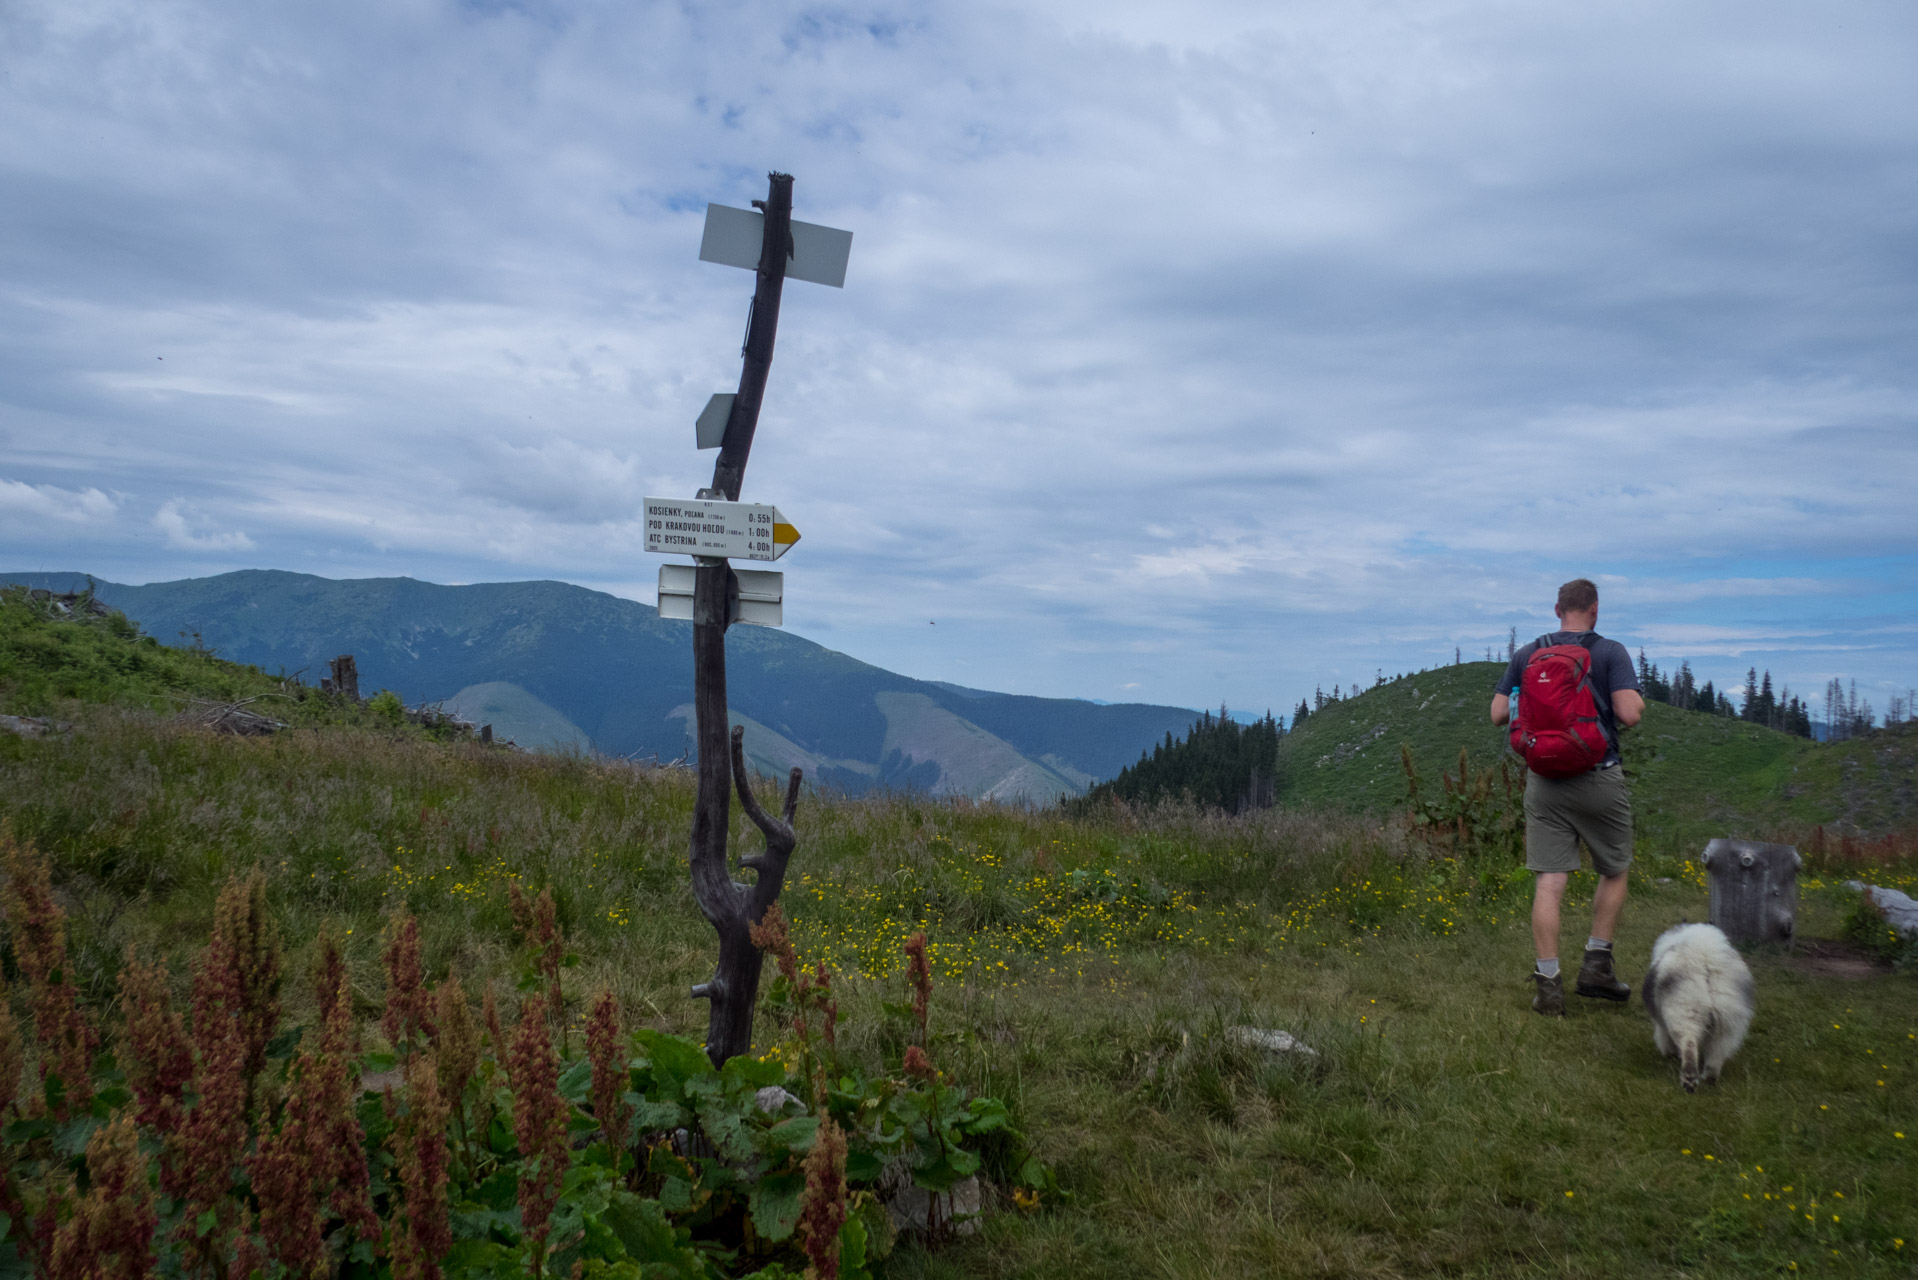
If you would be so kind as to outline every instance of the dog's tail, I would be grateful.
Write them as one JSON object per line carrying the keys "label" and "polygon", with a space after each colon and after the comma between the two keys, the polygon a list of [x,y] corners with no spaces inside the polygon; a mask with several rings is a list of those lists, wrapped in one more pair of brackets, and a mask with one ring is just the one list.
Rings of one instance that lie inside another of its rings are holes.
{"label": "dog's tail", "polygon": [[1695,1093],[1700,1077],[1700,1045],[1697,1037],[1689,1035],[1680,1043],[1681,1085],[1687,1093]]}

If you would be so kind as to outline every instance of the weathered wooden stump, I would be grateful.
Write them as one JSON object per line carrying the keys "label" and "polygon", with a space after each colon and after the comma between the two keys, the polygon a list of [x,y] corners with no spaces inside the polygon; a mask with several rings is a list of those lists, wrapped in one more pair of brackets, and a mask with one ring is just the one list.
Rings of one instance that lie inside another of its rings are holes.
{"label": "weathered wooden stump", "polygon": [[1720,838],[1709,842],[1702,858],[1709,877],[1709,919],[1736,945],[1789,943],[1794,935],[1798,893],[1797,874],[1803,860],[1792,845]]}
{"label": "weathered wooden stump", "polygon": [[329,662],[330,678],[322,678],[321,685],[322,692],[337,693],[353,701],[359,701],[358,675],[354,655],[340,655]]}

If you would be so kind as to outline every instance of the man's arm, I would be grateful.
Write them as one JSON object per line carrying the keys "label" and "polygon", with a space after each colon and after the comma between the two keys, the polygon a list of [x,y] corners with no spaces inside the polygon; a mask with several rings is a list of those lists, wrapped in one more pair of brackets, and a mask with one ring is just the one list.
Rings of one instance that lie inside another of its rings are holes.
{"label": "man's arm", "polygon": [[[1494,695],[1490,704],[1490,716],[1492,724],[1501,726],[1506,724],[1509,718],[1509,695],[1502,692]],[[1634,713],[1632,722],[1636,722],[1636,713]]]}
{"label": "man's arm", "polygon": [[1608,682],[1611,686],[1610,701],[1616,726],[1620,729],[1635,726],[1643,717],[1644,701],[1636,669],[1627,650],[1616,641],[1608,641],[1610,652]]}

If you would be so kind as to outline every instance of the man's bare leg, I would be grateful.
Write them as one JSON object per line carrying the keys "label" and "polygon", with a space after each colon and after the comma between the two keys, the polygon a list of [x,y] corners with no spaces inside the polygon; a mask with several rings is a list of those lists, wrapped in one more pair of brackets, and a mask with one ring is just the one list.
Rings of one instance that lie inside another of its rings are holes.
{"label": "man's bare leg", "polygon": [[1617,926],[1627,897],[1628,885],[1628,873],[1622,872],[1614,876],[1600,878],[1594,898],[1592,936],[1609,941],[1615,940]]}
{"label": "man's bare leg", "polygon": [[1536,874],[1532,922],[1536,958],[1555,961],[1558,957],[1561,905],[1569,880],[1569,872],[1541,872]]}
{"label": "man's bare leg", "polygon": [[1557,957],[1561,902],[1569,879],[1568,872],[1536,873],[1532,923],[1536,954],[1539,962],[1533,976],[1535,991],[1532,1003],[1534,1011],[1547,1016],[1564,1017],[1563,983]]}

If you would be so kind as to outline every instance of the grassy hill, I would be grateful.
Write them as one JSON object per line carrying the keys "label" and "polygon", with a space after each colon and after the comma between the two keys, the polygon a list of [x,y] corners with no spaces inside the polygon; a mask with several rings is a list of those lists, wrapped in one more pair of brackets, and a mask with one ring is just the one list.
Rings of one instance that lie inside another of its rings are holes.
{"label": "grassy hill", "polygon": [[[1874,834],[1918,823],[1918,724],[1908,724],[1837,744],[1820,744],[1751,724],[1651,703],[1641,724],[1621,736],[1626,769],[1633,791],[1641,843],[1667,851],[1697,845],[1714,836],[1753,836],[1843,822]],[[1504,731],[1490,724],[1487,708],[1503,663],[1474,662],[1408,675],[1327,706],[1279,743],[1279,802],[1378,814],[1402,806],[1406,792],[1399,748],[1407,745],[1423,778],[1435,782],[1442,769],[1454,769],[1462,746],[1476,766],[1495,765],[1506,750]]]}
{"label": "grassy hill", "polygon": [[[1522,899],[1502,869],[1429,863],[1391,822],[1280,807],[1232,817],[1182,806],[1072,813],[891,795],[805,797],[785,903],[804,962],[831,966],[842,1059],[864,1072],[898,1059],[911,1032],[900,943],[924,928],[936,977],[926,1051],[948,1079],[1001,1097],[1059,1183],[1033,1202],[996,1187],[982,1230],[935,1251],[901,1239],[877,1274],[895,1279],[1269,1276],[1907,1276],[1918,1239],[1918,1046],[1913,973],[1861,961],[1842,973],[1793,955],[1754,955],[1761,1013],[1718,1086],[1686,1096],[1635,1000],[1547,1022],[1527,1009],[1530,945]],[[111,1028],[126,949],[168,959],[179,999],[228,875],[257,868],[286,951],[286,1022],[314,1023],[310,967],[323,926],[341,939],[361,1037],[379,1054],[385,936],[396,910],[419,916],[427,982],[459,974],[470,995],[490,984],[509,1023],[522,996],[511,889],[551,887],[575,966],[562,976],[568,1026],[603,985],[617,994],[629,1026],[699,1035],[706,1013],[687,988],[710,974],[714,942],[686,884],[685,850],[694,792],[690,771],[331,729],[254,738],[214,735],[166,715],[66,700],[74,731],[32,739],[0,731],[0,825],[50,855],[80,1002]],[[1374,758],[1438,704],[1439,680],[1423,675],[1329,709],[1294,741],[1326,802],[1338,777],[1389,804]],[[1635,981],[1661,928],[1705,913],[1705,887],[1682,872],[1638,887],[1618,942],[1624,976]],[[1815,857],[1805,876],[1800,935],[1833,940],[1855,899],[1838,885],[1854,868]],[[762,1002],[754,1046],[770,1059],[800,1060],[789,1024]],[[1773,743],[1730,726],[1725,743],[1810,778],[1809,764],[1853,757],[1764,756]],[[1236,1036],[1244,1027],[1289,1030],[1313,1055],[1267,1055]],[[513,1207],[509,1184],[495,1214],[462,1212],[459,1231],[485,1230]],[[1576,877],[1568,908],[1573,929],[1589,908],[1590,876]],[[1874,879],[1911,888],[1918,878],[1905,864],[1873,868]],[[740,1276],[749,1263],[714,1256],[706,1277]],[[1451,745],[1436,733],[1419,743],[1434,769]],[[1448,694],[1485,701],[1470,672]],[[383,1102],[369,1091],[358,1114],[377,1122]],[[1653,732],[1670,766],[1687,757]],[[23,989],[7,984],[23,1024]]]}
{"label": "grassy hill", "polygon": [[[23,587],[0,587],[0,714],[57,718],[88,706],[131,708],[195,719],[257,716],[284,726],[359,728],[404,732],[430,732],[408,722],[402,706],[390,696],[356,704],[329,697],[246,664],[229,661],[198,645],[183,648],[163,645],[118,611],[95,611],[84,596],[76,606],[32,595]],[[455,731],[442,722],[436,732],[443,737]]]}
{"label": "grassy hill", "polygon": [[[410,704],[454,698],[476,686],[493,686],[494,700],[536,716],[528,732],[551,741],[575,741],[575,732],[604,754],[676,759],[693,751],[684,710],[692,694],[690,622],[661,620],[651,606],[559,582],[492,583],[453,587],[400,578],[337,581],[288,572],[254,570],[136,587],[100,581],[97,593],[166,644],[199,642],[243,663],[315,676],[335,654],[353,653],[365,688],[390,688]],[[1196,716],[1189,709],[996,694],[897,675],[778,629],[740,626],[728,633],[728,681],[731,710],[778,735],[775,742],[749,736],[747,750],[758,766],[777,772],[808,759],[810,779],[851,792],[892,786],[977,797],[1022,795],[1044,803],[1116,773],[1167,732],[1182,733]],[[0,580],[67,591],[87,579],[71,573],[14,573]]]}

